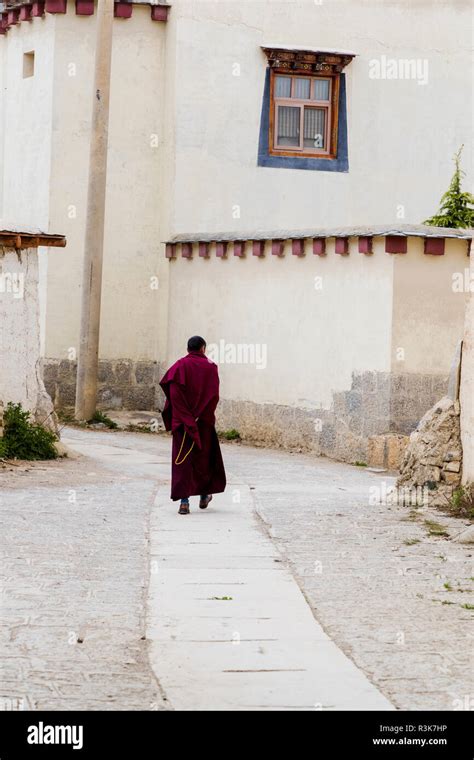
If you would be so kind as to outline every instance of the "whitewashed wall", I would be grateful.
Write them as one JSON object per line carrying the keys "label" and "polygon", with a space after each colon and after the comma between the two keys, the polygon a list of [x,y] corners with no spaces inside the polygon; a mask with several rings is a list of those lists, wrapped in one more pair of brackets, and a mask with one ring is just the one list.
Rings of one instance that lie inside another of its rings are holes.
{"label": "whitewashed wall", "polygon": [[288,243],[283,257],[272,256],[268,244],[263,258],[253,256],[249,243],[246,258],[234,257],[230,244],[227,259],[217,258],[213,249],[208,259],[199,257],[196,252],[191,260],[178,257],[170,262],[168,364],[184,353],[189,335],[202,334],[209,344],[243,344],[264,345],[267,359],[264,367],[224,359],[220,367],[224,398],[311,408],[330,407],[337,392],[351,389],[353,373],[376,372],[441,376],[447,375],[456,345],[462,335],[466,294],[453,291],[452,274],[463,271],[468,261],[466,240],[447,240],[445,256],[431,256],[423,254],[423,239],[409,238],[407,255],[385,254],[383,237],[374,240],[374,253],[368,256],[358,253],[356,240],[352,239],[349,256],[334,254],[334,241],[327,241],[327,256],[314,256],[308,243],[305,257],[293,256]]}
{"label": "whitewashed wall", "polygon": [[[395,2],[333,0],[319,4],[309,0],[282,2],[220,2],[178,0],[173,6],[168,25],[168,43],[174,44],[176,60],[175,97],[176,167],[172,227],[176,233],[263,229],[298,229],[356,224],[419,223],[435,211],[441,194],[446,188],[453,170],[452,154],[465,142],[464,166],[470,172],[472,89],[470,85],[470,2],[430,3],[418,0]],[[348,114],[349,166],[348,174],[257,167],[257,151],[266,62],[261,44],[281,44],[354,51],[357,57],[346,67]],[[414,80],[370,79],[370,62],[382,58],[426,60],[428,79],[426,85]],[[234,76],[235,65],[240,66],[240,76]],[[240,218],[235,218],[235,206],[240,207]]]}
{"label": "whitewashed wall", "polygon": [[31,411],[37,420],[49,426],[54,426],[52,402],[45,390],[42,378],[40,348],[40,322],[38,288],[38,255],[38,249],[14,250],[0,247],[0,399],[5,407],[10,402],[22,404],[23,408]]}
{"label": "whitewashed wall", "polygon": [[[0,42],[6,68],[7,90],[3,98],[7,126],[4,137],[5,164],[3,182],[4,201],[1,216],[5,227],[31,225],[46,230],[60,230],[68,238],[68,258],[52,249],[41,276],[45,307],[45,329],[44,354],[62,359],[70,359],[78,345],[83,246],[84,242],[96,17],[76,16],[71,1],[66,15],[48,15],[12,27]],[[101,356],[105,358],[125,357],[154,359],[157,349],[158,291],[150,287],[151,277],[158,277],[162,186],[166,182],[160,167],[163,149],[162,102],[165,85],[163,74],[163,46],[166,25],[150,20],[150,6],[135,6],[130,20],[115,19],[111,95],[102,313]],[[35,50],[35,76],[22,79],[23,52]]]}
{"label": "whitewashed wall", "polygon": [[[470,3],[442,4],[408,0],[399,3],[345,0],[325,2],[174,0],[167,24],[151,22],[149,6],[135,6],[131,20],[114,20],[114,37],[107,214],[106,221],[101,359],[161,360],[175,348],[167,349],[168,265],[163,256],[162,242],[179,233],[313,228],[319,226],[421,221],[435,209],[452,173],[452,153],[465,142],[464,166],[469,175],[470,97],[469,41]],[[95,17],[77,17],[70,1],[67,15],[51,15],[15,26],[0,41],[4,81],[8,84],[1,101],[7,127],[2,141],[5,158],[2,217],[20,226],[27,224],[67,234],[68,257],[53,249],[48,255],[49,266],[41,274],[46,356],[68,360],[78,341],[90,121]],[[267,43],[352,50],[357,56],[346,69],[348,110],[349,173],[334,173],[257,167],[257,153],[266,59],[260,46]],[[382,56],[418,60],[427,64],[428,81],[370,79],[370,62]],[[36,54],[36,76],[23,80],[21,73],[21,54],[33,48]],[[159,290],[150,288],[151,277],[159,278]]]}
{"label": "whitewashed wall", "polygon": [[461,387],[460,391],[461,413],[461,434],[463,450],[463,482],[468,483],[474,483],[474,262],[471,255],[470,268],[470,289],[468,293],[468,302],[466,311],[461,373]]}

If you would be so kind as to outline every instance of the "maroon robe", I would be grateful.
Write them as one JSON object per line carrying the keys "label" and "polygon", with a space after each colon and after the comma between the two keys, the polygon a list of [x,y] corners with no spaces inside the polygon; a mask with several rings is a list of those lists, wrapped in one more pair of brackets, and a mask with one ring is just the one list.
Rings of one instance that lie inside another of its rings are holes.
{"label": "maroon robe", "polygon": [[172,476],[171,499],[176,500],[195,495],[206,495],[225,491],[226,477],[218,439],[215,428],[215,411],[219,398],[219,381],[217,365],[200,352],[192,351],[177,361],[166,373],[160,382],[162,388],[166,396],[166,403],[162,415],[166,430],[171,430],[173,438],[172,451]]}

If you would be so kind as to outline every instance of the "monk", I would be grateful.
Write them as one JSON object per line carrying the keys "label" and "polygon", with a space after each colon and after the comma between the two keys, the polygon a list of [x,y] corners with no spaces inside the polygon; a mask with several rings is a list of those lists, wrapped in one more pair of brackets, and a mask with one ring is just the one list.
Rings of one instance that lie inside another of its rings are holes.
{"label": "monk", "polygon": [[166,396],[166,402],[162,414],[166,430],[172,430],[172,478],[171,497],[173,501],[180,499],[179,514],[190,514],[189,497],[193,495],[200,495],[199,508],[206,509],[212,498],[212,494],[223,492],[226,485],[226,477],[218,439],[215,428],[215,412],[219,399],[219,381],[217,365],[205,356],[206,342],[201,336],[193,336],[188,341],[187,346],[188,354],[174,363],[161,380],[160,384]]}

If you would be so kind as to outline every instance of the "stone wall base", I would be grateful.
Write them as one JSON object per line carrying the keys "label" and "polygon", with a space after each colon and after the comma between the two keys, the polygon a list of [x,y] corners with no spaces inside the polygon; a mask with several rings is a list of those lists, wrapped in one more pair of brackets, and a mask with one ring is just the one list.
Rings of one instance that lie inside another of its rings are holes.
{"label": "stone wall base", "polygon": [[[158,383],[163,373],[158,362],[139,360],[119,359],[115,360],[99,360],[98,408],[103,409],[153,410],[161,407],[161,390]],[[47,358],[43,360],[44,384],[57,410],[70,410],[75,407],[77,362]]]}
{"label": "stone wall base", "polygon": [[[221,399],[217,415],[217,428],[222,431],[236,429],[245,440],[273,447],[312,452],[346,462],[358,462],[393,470],[398,469],[409,435],[429,408],[446,392],[448,380],[447,376],[374,372],[354,373],[350,390],[335,393],[330,409],[304,409],[297,407],[267,403]],[[164,398],[158,383],[165,369],[157,361],[101,360],[99,364],[99,409],[149,410],[158,412],[163,408]],[[76,363],[67,360],[45,359],[44,364],[44,383],[57,409],[73,409],[75,401]]]}
{"label": "stone wall base", "polygon": [[270,446],[311,452],[349,463],[358,462],[394,470],[398,469],[408,442],[408,437],[426,412],[446,390],[449,377],[418,374],[396,374],[377,372],[366,372],[353,375],[351,389],[334,394],[331,408],[307,410],[295,407],[272,404],[259,404],[249,401],[220,400],[217,417],[217,425],[220,430],[237,429],[243,439]]}

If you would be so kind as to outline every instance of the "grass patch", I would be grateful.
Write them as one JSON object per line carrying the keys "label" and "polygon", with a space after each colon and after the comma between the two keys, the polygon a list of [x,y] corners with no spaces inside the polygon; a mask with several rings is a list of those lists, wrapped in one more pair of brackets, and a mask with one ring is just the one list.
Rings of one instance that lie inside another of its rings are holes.
{"label": "grass patch", "polygon": [[221,435],[224,439],[229,441],[234,440],[241,440],[241,437],[239,432],[235,429],[229,429],[231,430],[221,432]]}
{"label": "grass patch", "polygon": [[8,403],[4,415],[4,433],[0,441],[0,458],[4,459],[39,460],[48,460],[57,458],[59,454],[54,444],[57,440],[55,433],[40,424],[33,423],[30,419],[30,412],[23,409],[21,404]]}
{"label": "grass patch", "polygon": [[74,411],[70,409],[61,409],[56,411],[58,419],[61,424],[61,429],[66,426],[78,428],[87,428],[88,424],[85,420],[76,420],[74,416]]}
{"label": "grass patch", "polygon": [[465,603],[461,605],[462,608],[470,610],[474,610],[474,604]]}
{"label": "grass patch", "polygon": [[449,582],[445,582],[443,585],[446,590],[450,591],[454,590],[453,589],[451,585]]}
{"label": "grass patch", "polygon": [[117,429],[118,427],[117,423],[112,420],[112,419],[102,412],[96,409],[92,418],[88,420],[88,424],[103,423],[108,429]]}
{"label": "grass patch", "polygon": [[413,522],[417,520],[419,516],[416,510],[415,509],[411,509],[406,517],[401,518],[401,521],[406,522],[404,521]]}
{"label": "grass patch", "polygon": [[74,417],[74,413],[70,410],[61,409],[57,411],[58,420],[62,423],[67,424],[78,424]]}
{"label": "grass patch", "polygon": [[424,520],[424,524],[430,536],[445,537],[449,537],[449,533],[446,530],[444,526],[437,522],[432,520]]}
{"label": "grass patch", "polygon": [[233,598],[229,596],[226,596],[218,597],[215,596],[210,598],[212,600],[220,600],[218,601],[227,600],[233,600]]}
{"label": "grass patch", "polygon": [[411,546],[420,543],[420,539],[412,538],[410,539],[406,539],[402,542],[407,546]]}
{"label": "grass patch", "polygon": [[460,486],[455,489],[448,505],[448,509],[451,514],[457,517],[466,518],[470,520],[474,520],[474,484],[471,483],[464,486]]}
{"label": "grass patch", "polygon": [[354,463],[354,466],[361,467],[366,467],[368,466],[366,462],[356,460]]}
{"label": "grass patch", "polygon": [[130,423],[125,427],[125,431],[129,432],[144,433],[152,433],[154,432],[148,424],[141,426],[143,425],[138,425],[131,423]]}

